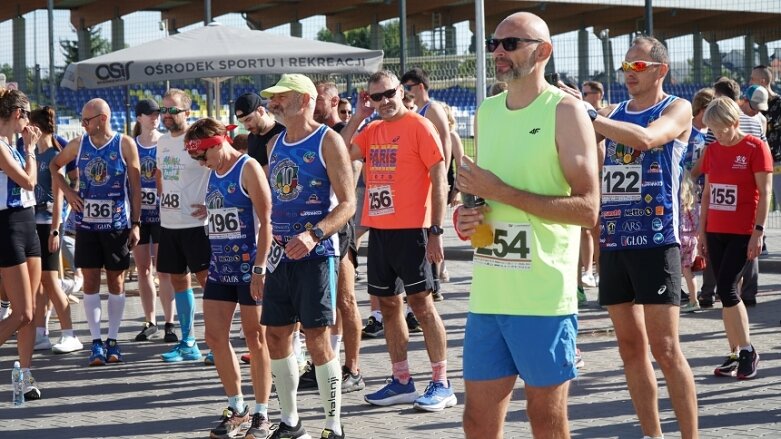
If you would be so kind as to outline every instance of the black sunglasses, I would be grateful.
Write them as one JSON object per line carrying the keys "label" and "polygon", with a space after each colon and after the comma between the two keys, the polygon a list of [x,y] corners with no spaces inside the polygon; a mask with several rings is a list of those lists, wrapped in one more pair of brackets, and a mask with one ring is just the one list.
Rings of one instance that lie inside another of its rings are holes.
{"label": "black sunglasses", "polygon": [[20,113],[20,117],[25,119],[29,120],[31,111],[24,109],[26,108],[19,107],[15,107],[19,109]]}
{"label": "black sunglasses", "polygon": [[340,110],[339,113],[342,114],[348,114],[348,115],[352,114],[352,111],[348,110]]}
{"label": "black sunglasses", "polygon": [[413,88],[420,84],[421,83],[415,83],[413,84],[405,84],[403,85],[405,90],[406,91],[408,92],[412,90],[412,88]]}
{"label": "black sunglasses", "polygon": [[203,151],[201,154],[197,155],[190,155],[192,159],[196,160],[200,162],[206,162],[207,160],[206,155],[206,151]]}
{"label": "black sunglasses", "polygon": [[173,115],[179,114],[179,113],[187,111],[188,110],[178,108],[176,107],[160,107],[160,112],[161,114],[165,114],[167,113]]}
{"label": "black sunglasses", "polygon": [[489,52],[494,52],[499,46],[501,44],[505,51],[513,51],[517,49],[519,43],[540,43],[544,41],[540,39],[535,39],[512,37],[507,37],[502,39],[492,38],[486,39],[486,50]]}
{"label": "black sunglasses", "polygon": [[389,99],[395,96],[398,86],[396,87],[382,92],[370,94],[369,96],[371,100],[377,102],[381,101],[384,97]]}

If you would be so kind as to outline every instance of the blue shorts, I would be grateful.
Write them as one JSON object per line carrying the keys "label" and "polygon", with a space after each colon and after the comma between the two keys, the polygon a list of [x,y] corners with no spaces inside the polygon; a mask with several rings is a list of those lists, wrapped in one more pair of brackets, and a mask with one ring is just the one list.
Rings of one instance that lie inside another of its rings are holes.
{"label": "blue shorts", "polygon": [[522,316],[479,314],[469,312],[467,319],[465,334],[463,359],[464,379],[468,381],[478,381],[493,380],[518,375],[530,386],[543,387],[558,385],[576,377],[577,373],[574,363],[578,322],[576,315],[556,316]]}

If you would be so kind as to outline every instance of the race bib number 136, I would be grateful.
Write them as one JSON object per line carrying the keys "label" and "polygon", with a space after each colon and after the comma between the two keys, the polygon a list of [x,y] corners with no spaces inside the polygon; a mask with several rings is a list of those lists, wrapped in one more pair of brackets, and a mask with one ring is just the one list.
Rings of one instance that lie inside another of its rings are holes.
{"label": "race bib number 136", "polygon": [[473,260],[474,264],[501,268],[526,270],[530,270],[533,257],[531,247],[532,232],[530,224],[526,223],[521,224],[513,223],[491,222],[494,229],[494,242],[490,246],[476,249]]}

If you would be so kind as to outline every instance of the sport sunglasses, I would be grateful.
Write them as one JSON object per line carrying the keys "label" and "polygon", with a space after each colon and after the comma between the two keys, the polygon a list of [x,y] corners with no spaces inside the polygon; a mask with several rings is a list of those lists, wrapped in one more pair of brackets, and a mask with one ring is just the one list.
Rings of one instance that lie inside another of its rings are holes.
{"label": "sport sunglasses", "polygon": [[398,86],[396,87],[382,92],[370,94],[369,96],[371,100],[377,102],[381,101],[384,97],[389,99],[395,96]]}
{"label": "sport sunglasses", "polygon": [[507,37],[502,39],[492,38],[486,39],[486,48],[488,52],[494,52],[499,46],[501,44],[505,51],[513,51],[517,49],[519,43],[540,43],[544,41],[540,39],[535,39],[512,37]]}
{"label": "sport sunglasses", "polygon": [[624,60],[621,64],[623,72],[632,71],[639,72],[643,72],[647,70],[652,67],[664,64],[660,62],[642,61],[637,61],[629,62]]}
{"label": "sport sunglasses", "polygon": [[165,114],[167,113],[173,115],[179,114],[180,112],[184,112],[188,110],[178,108],[176,107],[160,107],[160,113]]}

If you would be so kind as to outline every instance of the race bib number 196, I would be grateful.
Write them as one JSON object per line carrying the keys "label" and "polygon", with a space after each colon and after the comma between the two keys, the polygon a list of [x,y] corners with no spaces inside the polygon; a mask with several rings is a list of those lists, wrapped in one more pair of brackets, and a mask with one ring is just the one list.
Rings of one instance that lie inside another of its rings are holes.
{"label": "race bib number 196", "polygon": [[236,239],[241,238],[241,233],[238,209],[232,206],[231,208],[209,209],[209,233],[210,237],[218,239]]}
{"label": "race bib number 196", "polygon": [[532,258],[531,241],[532,232],[530,224],[491,222],[494,229],[494,242],[490,246],[476,249],[473,260],[474,264],[500,268],[526,270],[531,269]]}

